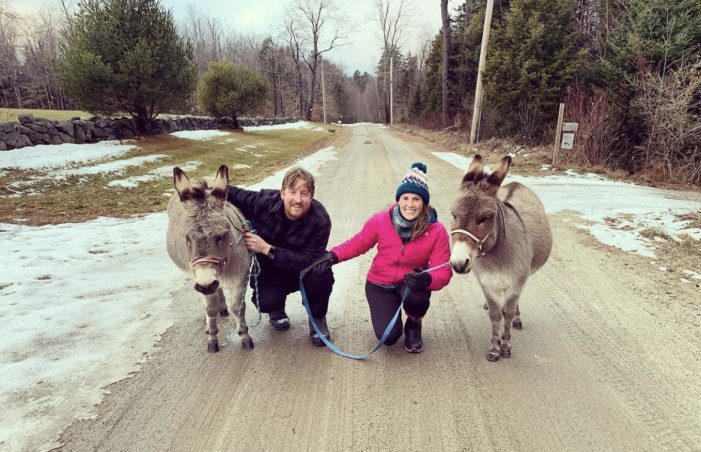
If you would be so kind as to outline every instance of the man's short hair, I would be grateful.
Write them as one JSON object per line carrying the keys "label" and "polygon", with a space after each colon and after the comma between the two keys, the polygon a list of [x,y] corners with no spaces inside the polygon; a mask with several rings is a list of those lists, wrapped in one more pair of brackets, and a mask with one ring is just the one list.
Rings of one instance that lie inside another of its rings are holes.
{"label": "man's short hair", "polygon": [[315,183],[313,175],[308,171],[300,167],[293,167],[286,173],[283,179],[282,184],[282,189],[289,188],[293,187],[300,179],[306,182],[306,183],[313,197],[315,190]]}

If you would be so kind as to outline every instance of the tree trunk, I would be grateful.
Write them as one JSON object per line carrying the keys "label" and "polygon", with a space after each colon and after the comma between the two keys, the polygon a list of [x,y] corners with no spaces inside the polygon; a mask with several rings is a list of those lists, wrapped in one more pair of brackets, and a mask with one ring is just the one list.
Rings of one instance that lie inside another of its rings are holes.
{"label": "tree trunk", "polygon": [[443,33],[443,63],[442,86],[442,105],[441,116],[443,128],[448,125],[448,111],[449,107],[448,100],[448,87],[449,65],[450,43],[450,18],[448,14],[448,0],[441,0],[442,29]]}

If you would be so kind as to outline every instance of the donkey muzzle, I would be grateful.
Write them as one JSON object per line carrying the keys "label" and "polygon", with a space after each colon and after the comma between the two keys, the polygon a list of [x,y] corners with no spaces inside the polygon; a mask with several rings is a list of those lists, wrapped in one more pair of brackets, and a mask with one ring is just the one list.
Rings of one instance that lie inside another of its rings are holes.
{"label": "donkey muzzle", "polygon": [[462,241],[455,241],[452,246],[450,258],[450,265],[456,273],[463,274],[469,273],[472,267],[473,261],[471,258],[471,253],[467,244]]}
{"label": "donkey muzzle", "polygon": [[206,285],[201,285],[203,284],[196,283],[194,287],[196,291],[200,292],[204,295],[209,295],[213,293],[217,290],[219,286],[219,280],[215,280],[210,283]]}

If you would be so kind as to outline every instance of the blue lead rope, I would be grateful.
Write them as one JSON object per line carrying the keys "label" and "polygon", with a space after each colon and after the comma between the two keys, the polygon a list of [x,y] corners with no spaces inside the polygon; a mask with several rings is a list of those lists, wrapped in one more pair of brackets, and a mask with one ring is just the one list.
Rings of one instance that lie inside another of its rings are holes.
{"label": "blue lead rope", "polygon": [[[300,275],[300,290],[303,304],[313,328],[315,332],[327,347],[335,353],[344,357],[356,360],[362,360],[367,358],[379,349],[385,342],[399,317],[403,304],[409,292],[409,288],[405,287],[400,304],[392,319],[388,324],[381,338],[371,351],[363,355],[351,354],[340,349],[330,341],[322,333],[314,320],[308,301],[308,298],[302,280],[304,276]],[[444,266],[449,265],[449,261],[433,267],[420,272],[424,273],[432,271]]]}

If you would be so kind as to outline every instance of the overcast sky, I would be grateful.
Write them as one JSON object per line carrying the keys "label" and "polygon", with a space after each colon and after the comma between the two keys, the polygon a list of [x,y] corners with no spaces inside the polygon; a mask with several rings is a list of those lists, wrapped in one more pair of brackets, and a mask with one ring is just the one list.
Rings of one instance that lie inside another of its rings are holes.
{"label": "overcast sky", "polygon": [[[192,0],[160,0],[164,6],[173,10],[176,21],[186,20],[188,5],[196,4],[198,9],[211,17],[219,18],[223,24],[241,32],[253,32],[260,35],[278,36],[284,20],[283,13],[284,5],[289,2],[281,0],[209,0],[196,2]],[[372,72],[379,57],[381,42],[379,25],[373,17],[375,0],[335,0],[344,23],[348,30],[348,45],[336,49],[328,54],[329,58],[344,66],[347,74],[351,74],[355,70]],[[441,28],[440,0],[405,0],[414,12],[404,38],[402,50],[416,53],[422,40],[433,37]],[[5,0],[14,11],[27,15],[42,9],[60,11],[61,0]],[[464,2],[460,0],[449,0],[449,9],[453,15],[456,7]],[[67,5],[76,5],[78,0],[65,0]]]}

